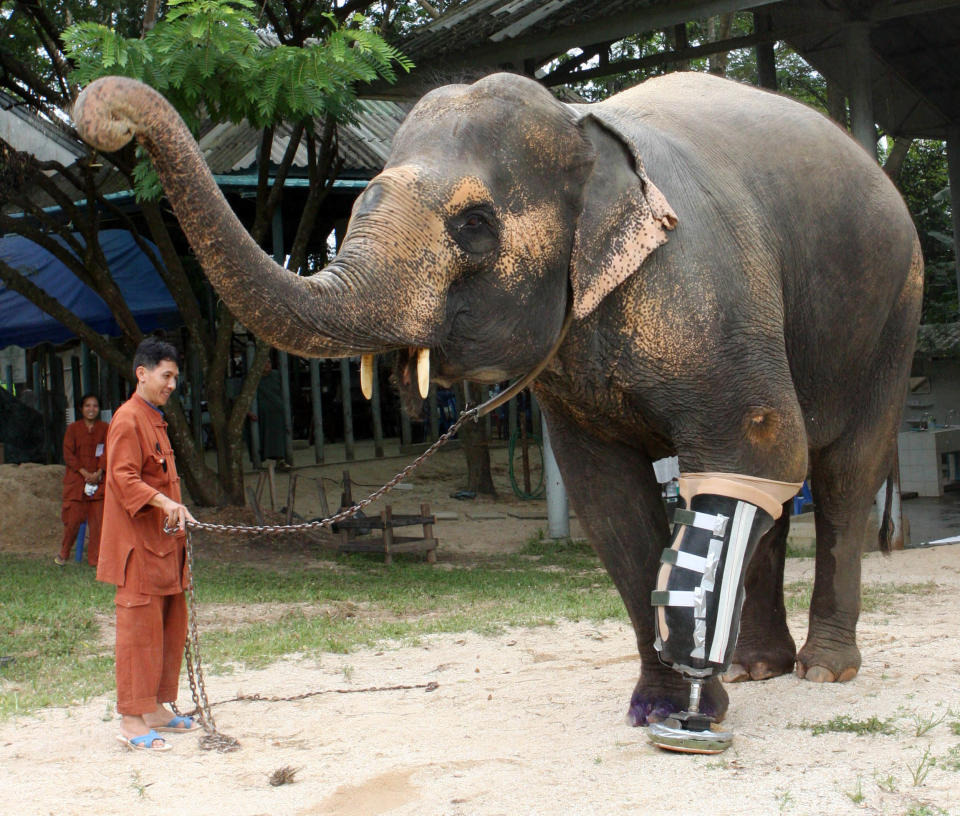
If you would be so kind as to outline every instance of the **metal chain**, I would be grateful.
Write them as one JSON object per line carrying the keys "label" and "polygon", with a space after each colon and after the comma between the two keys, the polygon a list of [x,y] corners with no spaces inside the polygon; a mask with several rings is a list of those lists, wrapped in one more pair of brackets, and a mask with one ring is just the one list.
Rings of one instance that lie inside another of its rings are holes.
{"label": "metal chain", "polygon": [[[285,525],[232,525],[193,521],[186,522],[187,528],[249,534],[293,532],[327,527],[352,517],[392,489],[431,456],[456,433],[465,421],[478,415],[479,408],[473,408],[464,411],[449,429],[443,434],[425,451],[380,488],[352,506],[341,510],[327,518],[297,524]],[[177,531],[164,527],[165,532],[172,533]]]}
{"label": "metal chain", "polygon": [[[191,529],[215,530],[238,533],[287,532],[324,527],[351,517],[397,485],[450,439],[467,419],[479,417],[479,408],[464,411],[451,427],[429,448],[383,486],[356,504],[325,519],[293,525],[265,525],[257,526],[217,524],[202,522],[187,522],[186,541],[186,555],[188,571],[191,579],[187,592],[189,611],[188,624],[189,630],[184,652],[191,695],[201,724],[207,733],[199,742],[201,749],[228,752],[240,749],[239,740],[218,731],[207,695],[202,667],[193,577],[193,546]],[[287,698],[264,698],[259,695],[241,695],[235,700],[256,700],[289,701],[304,699],[324,692],[308,692]],[[423,687],[430,691],[437,687],[434,682],[420,686],[401,686],[365,689],[373,691]],[[174,704],[172,708],[175,714],[181,714]]]}
{"label": "metal chain", "polygon": [[[351,517],[392,489],[444,445],[469,418],[475,421],[511,399],[534,381],[554,356],[564,340],[573,320],[572,301],[568,299],[567,312],[559,333],[553,345],[541,362],[525,376],[479,406],[464,410],[450,428],[435,441],[430,447],[383,486],[358,503],[327,518],[293,525],[230,525],[191,521],[186,523],[186,550],[187,564],[191,580],[187,593],[189,601],[189,636],[185,644],[185,658],[192,697],[202,725],[207,733],[200,741],[200,747],[206,750],[215,749],[223,753],[239,749],[240,741],[217,731],[206,692],[201,662],[195,596],[193,585],[193,551],[191,529],[213,530],[237,533],[280,533],[327,527]],[[304,699],[320,692],[309,692],[286,699]],[[424,686],[430,692],[437,684],[429,683]],[[167,529],[164,524],[164,531],[172,535],[177,529]],[[174,704],[173,711],[179,714]]]}

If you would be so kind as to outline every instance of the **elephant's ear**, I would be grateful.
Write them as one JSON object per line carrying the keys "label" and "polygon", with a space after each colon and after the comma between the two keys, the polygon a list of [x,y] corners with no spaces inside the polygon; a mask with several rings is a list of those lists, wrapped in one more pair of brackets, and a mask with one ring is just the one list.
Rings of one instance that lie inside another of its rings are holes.
{"label": "elephant's ear", "polygon": [[582,208],[573,244],[570,267],[575,317],[581,318],[592,312],[607,295],[639,269],[645,258],[667,240],[667,232],[675,227],[678,218],[664,197],[647,176],[641,160],[629,142],[592,115],[586,115],[579,123],[585,137],[592,143],[596,156],[592,172],[585,184]]}

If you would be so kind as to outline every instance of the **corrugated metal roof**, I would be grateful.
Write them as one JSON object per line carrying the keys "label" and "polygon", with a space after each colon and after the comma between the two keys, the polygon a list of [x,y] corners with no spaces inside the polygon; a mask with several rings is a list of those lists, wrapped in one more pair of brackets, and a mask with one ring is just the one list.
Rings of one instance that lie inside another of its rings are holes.
{"label": "corrugated metal roof", "polygon": [[[342,175],[372,176],[381,170],[389,154],[393,136],[413,104],[378,100],[361,100],[358,114],[354,123],[340,125],[338,135],[338,150],[343,162]],[[222,123],[208,126],[201,131],[199,142],[202,153],[214,174],[224,174],[248,171],[255,167],[261,132],[245,124]],[[287,125],[276,130],[271,151],[271,162],[279,165],[288,147],[291,131]],[[302,141],[294,158],[294,167],[305,168],[307,163],[307,149]]]}
{"label": "corrugated metal roof", "polygon": [[860,0],[586,0],[470,0],[417,29],[395,44],[416,63],[413,74],[392,87],[379,82],[373,91],[389,98],[421,92],[416,76],[466,68],[492,70],[506,65],[529,73],[529,63],[539,66],[574,48],[585,48],[729,11],[763,7],[771,16],[774,34],[794,48],[820,72],[844,88],[850,77],[844,33],[851,20],[869,24],[875,117],[889,134],[944,139],[960,108],[960,0],[887,0],[883,3]]}

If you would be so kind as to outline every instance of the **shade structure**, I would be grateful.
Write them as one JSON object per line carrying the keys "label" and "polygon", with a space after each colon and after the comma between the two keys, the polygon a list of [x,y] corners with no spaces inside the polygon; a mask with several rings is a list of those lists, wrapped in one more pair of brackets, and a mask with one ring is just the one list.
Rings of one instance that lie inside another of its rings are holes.
{"label": "shade structure", "polygon": [[[43,247],[19,235],[9,235],[0,239],[0,260],[19,271],[98,333],[118,337],[120,329],[106,303],[55,256]],[[182,322],[176,304],[150,260],[126,230],[104,230],[99,233],[99,240],[111,273],[140,329],[145,332],[177,326]],[[76,337],[74,333],[20,294],[0,285],[0,348],[10,345],[29,347],[45,342],[61,343]],[[150,245],[157,254],[156,246]],[[79,235],[74,236],[83,243]]]}

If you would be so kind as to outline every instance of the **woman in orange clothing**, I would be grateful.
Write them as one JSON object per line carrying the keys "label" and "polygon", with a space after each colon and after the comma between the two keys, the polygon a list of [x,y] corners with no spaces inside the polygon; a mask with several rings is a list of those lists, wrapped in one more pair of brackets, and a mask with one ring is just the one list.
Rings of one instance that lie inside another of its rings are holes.
{"label": "woman in orange clothing", "polygon": [[[194,519],[181,501],[180,483],[162,409],[176,387],[179,373],[176,348],[152,336],[140,343],[133,360],[137,385],[135,394],[114,413],[107,437],[108,463],[101,554],[97,574],[98,580],[115,584],[117,709],[122,716],[120,740],[127,748],[160,751],[170,749],[161,733],[192,731],[201,727],[189,717],[175,715],[163,704],[176,700],[187,626],[184,589],[189,587],[190,577],[185,554],[185,525]],[[174,534],[165,534],[164,529],[180,529]]]}
{"label": "woman in orange clothing", "polygon": [[106,467],[105,446],[108,425],[100,420],[100,406],[98,396],[86,393],[81,400],[81,418],[68,426],[63,442],[63,456],[66,467],[63,483],[62,519],[64,526],[64,532],[59,553],[55,559],[57,566],[63,566],[70,556],[71,549],[81,525],[86,521],[88,532],[87,560],[91,565],[97,566],[99,554],[104,491],[102,485]]}

